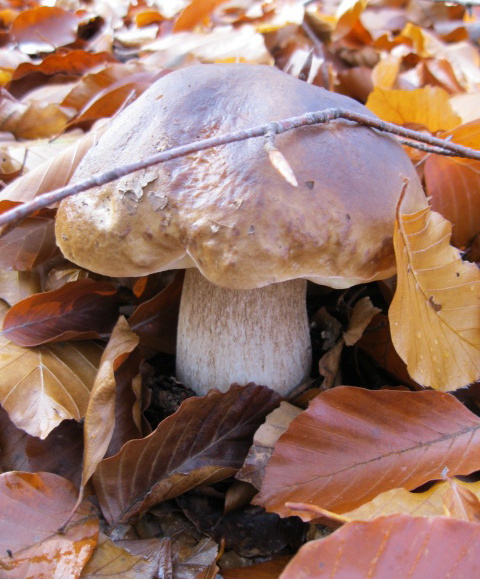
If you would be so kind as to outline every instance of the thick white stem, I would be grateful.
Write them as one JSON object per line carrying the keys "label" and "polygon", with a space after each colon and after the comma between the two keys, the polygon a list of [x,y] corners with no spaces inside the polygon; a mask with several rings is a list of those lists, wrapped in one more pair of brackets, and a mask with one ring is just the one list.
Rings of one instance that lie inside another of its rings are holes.
{"label": "thick white stem", "polygon": [[251,290],[234,290],[222,288],[211,284],[195,269],[187,269],[185,277],[179,317],[177,344],[177,378],[201,395],[205,395],[212,387],[226,392],[232,383],[244,384],[251,382],[268,386],[284,396],[309,375],[311,364],[311,348],[306,307],[306,280],[294,280]]}

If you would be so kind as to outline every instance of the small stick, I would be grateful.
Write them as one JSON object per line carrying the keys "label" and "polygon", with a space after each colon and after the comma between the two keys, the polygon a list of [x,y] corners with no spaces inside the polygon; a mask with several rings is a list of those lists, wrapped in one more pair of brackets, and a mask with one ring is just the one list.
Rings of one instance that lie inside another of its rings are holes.
{"label": "small stick", "polygon": [[0,237],[20,222],[41,209],[56,203],[65,198],[96,186],[104,185],[126,175],[145,168],[207,149],[252,138],[262,137],[267,134],[280,134],[297,128],[320,124],[339,119],[343,119],[384,132],[392,133],[401,137],[417,141],[405,143],[412,147],[418,147],[417,142],[424,143],[428,146],[434,148],[434,152],[468,158],[480,161],[480,151],[408,129],[362,114],[340,108],[331,108],[320,111],[306,113],[302,115],[260,125],[255,127],[201,140],[157,153],[145,159],[122,166],[91,177],[78,183],[60,188],[14,208],[0,215]]}

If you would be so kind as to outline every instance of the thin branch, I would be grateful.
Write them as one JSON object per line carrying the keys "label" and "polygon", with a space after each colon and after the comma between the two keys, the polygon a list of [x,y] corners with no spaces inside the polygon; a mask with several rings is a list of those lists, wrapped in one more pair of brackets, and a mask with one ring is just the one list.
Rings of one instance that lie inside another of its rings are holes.
{"label": "thin branch", "polygon": [[[41,209],[57,203],[63,199],[96,186],[104,185],[126,175],[145,168],[207,149],[235,142],[261,137],[268,133],[280,134],[297,128],[320,124],[339,119],[343,119],[384,132],[390,133],[434,147],[435,152],[444,152],[448,155],[480,160],[480,152],[445,140],[430,136],[405,128],[362,114],[340,108],[331,108],[261,125],[255,127],[201,140],[164,151],[151,156],[145,159],[118,167],[75,184],[66,186],[40,196],[29,202],[14,208],[0,215],[0,237],[20,222]],[[409,146],[416,147],[418,143],[408,142]]]}

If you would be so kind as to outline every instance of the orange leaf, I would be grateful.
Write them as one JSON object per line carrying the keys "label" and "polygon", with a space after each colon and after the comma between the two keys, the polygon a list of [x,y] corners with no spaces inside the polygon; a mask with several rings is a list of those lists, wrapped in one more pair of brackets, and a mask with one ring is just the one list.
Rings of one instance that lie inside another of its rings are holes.
{"label": "orange leaf", "polygon": [[[372,391],[342,386],[322,393],[313,400],[308,409],[294,418],[285,434],[281,436],[267,465],[260,493],[253,502],[282,516],[292,515],[284,503],[312,503],[336,513],[345,513],[371,500],[380,493],[398,487],[412,489],[441,476],[445,466],[453,474],[467,474],[480,468],[480,420],[451,395],[432,391],[413,392],[403,391]],[[315,517],[307,514],[301,518],[308,520]]]}
{"label": "orange leaf", "polygon": [[397,263],[397,288],[389,310],[389,316],[393,345],[407,365],[408,372],[418,383],[441,390],[451,390],[468,385],[480,378],[480,272],[474,264],[462,262],[458,251],[449,244],[452,226],[439,214],[425,208],[415,213],[398,216],[395,224],[394,245]]}
{"label": "orange leaf", "polygon": [[461,123],[461,119],[453,110],[449,102],[449,94],[442,88],[429,86],[413,90],[387,90],[377,87],[370,93],[366,105],[369,109],[385,121],[403,125],[412,123],[423,125],[431,132],[450,130]]}
{"label": "orange leaf", "polygon": [[76,40],[77,36],[77,27],[79,22],[79,18],[73,11],[66,11],[57,7],[39,6],[20,13],[13,23],[11,30],[21,50],[28,53],[45,52],[53,52],[55,48],[69,44]]}
{"label": "orange leaf", "polygon": [[174,28],[174,32],[190,30],[193,29],[196,25],[201,23],[204,19],[208,17],[215,8],[227,0],[191,0],[190,4],[181,12],[175,24]]}
{"label": "orange leaf", "polygon": [[310,542],[303,546],[281,574],[279,579],[311,579],[321,577],[336,579],[368,577],[370,579],[406,579],[424,579],[428,577],[475,577],[478,573],[478,561],[480,557],[480,528],[478,524],[440,517],[431,519],[410,517],[406,515],[395,515],[388,517],[383,517],[367,522],[354,522],[348,523],[328,537],[320,540]]}
{"label": "orange leaf", "polygon": [[[458,247],[463,247],[480,232],[480,161],[437,155],[429,155],[425,162],[424,171],[427,193],[431,198],[432,208],[440,213],[453,224],[452,243]],[[460,126],[442,136],[462,145],[476,149],[480,149],[480,118],[472,122]]]}

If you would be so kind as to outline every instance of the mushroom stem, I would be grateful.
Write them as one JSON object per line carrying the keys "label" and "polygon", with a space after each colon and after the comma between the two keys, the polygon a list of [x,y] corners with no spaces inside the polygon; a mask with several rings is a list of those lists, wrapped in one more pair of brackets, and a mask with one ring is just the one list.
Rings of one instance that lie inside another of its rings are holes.
{"label": "mushroom stem", "polygon": [[212,387],[226,392],[232,383],[244,384],[251,382],[267,386],[284,395],[308,377],[311,365],[311,348],[306,307],[306,280],[297,279],[250,290],[235,290],[219,287],[207,281],[195,267],[186,271],[180,309],[177,340],[177,377],[200,395],[205,395]]}

